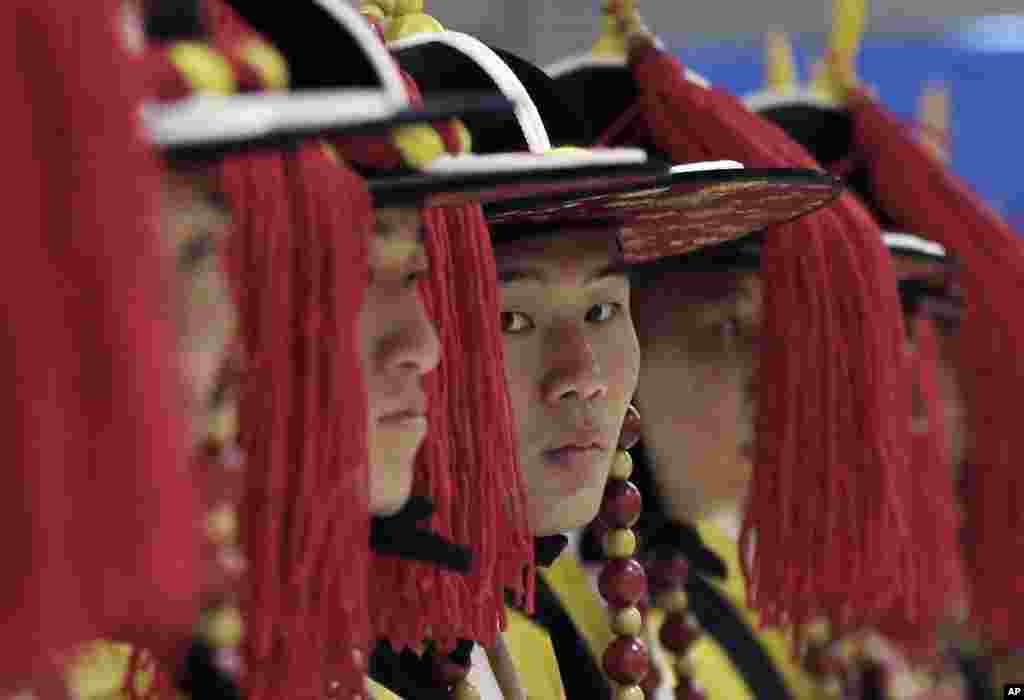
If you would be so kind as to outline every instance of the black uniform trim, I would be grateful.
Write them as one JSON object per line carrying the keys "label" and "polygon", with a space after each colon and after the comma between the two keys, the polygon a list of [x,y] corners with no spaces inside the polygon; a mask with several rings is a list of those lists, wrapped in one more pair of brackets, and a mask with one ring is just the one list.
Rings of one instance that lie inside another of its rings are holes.
{"label": "black uniform trim", "polygon": [[542,577],[538,575],[535,590],[535,612],[531,619],[547,631],[551,639],[567,700],[610,700],[612,696],[609,684],[587,644],[566,612],[561,601]]}
{"label": "black uniform trim", "polygon": [[699,576],[692,576],[687,585],[687,591],[691,610],[705,632],[715,640],[726,652],[733,666],[756,698],[766,700],[786,700],[792,697],[783,678],[766,652],[749,627],[729,601],[708,582]]}
{"label": "black uniform trim", "polygon": [[370,547],[376,554],[399,557],[406,560],[433,563],[450,570],[462,573],[469,573],[473,555],[468,548],[451,542],[442,536],[426,528],[419,527],[419,522],[428,519],[434,511],[433,503],[428,498],[415,496],[409,499],[400,511],[390,516],[374,516],[371,525]]}

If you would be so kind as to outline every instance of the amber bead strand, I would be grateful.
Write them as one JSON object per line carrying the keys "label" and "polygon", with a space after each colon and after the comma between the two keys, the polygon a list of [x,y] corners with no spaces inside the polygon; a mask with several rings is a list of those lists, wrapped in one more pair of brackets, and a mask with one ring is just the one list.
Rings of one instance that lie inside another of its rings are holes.
{"label": "amber bead strand", "polygon": [[857,696],[856,674],[849,660],[850,653],[839,640],[834,639],[826,630],[824,625],[816,625],[809,630],[808,638],[804,642],[804,651],[802,661],[803,669],[817,682],[825,698],[837,700]]}
{"label": "amber bead strand", "polygon": [[632,528],[642,512],[642,500],[639,490],[628,480],[632,472],[632,460],[627,450],[639,440],[639,416],[634,408],[630,407],[625,420],[618,450],[614,458],[609,481],[605,489],[599,517],[608,528],[603,541],[605,554],[608,559],[599,577],[599,591],[609,606],[612,626],[616,636],[606,649],[602,660],[605,673],[616,684],[615,700],[643,700],[644,692],[639,685],[648,674],[649,658],[646,646],[640,637],[643,627],[643,618],[638,606],[646,595],[646,575],[643,567],[634,557],[637,547],[637,540]]}
{"label": "amber bead strand", "polygon": [[237,507],[240,501],[243,480],[244,462],[242,453],[235,441],[237,428],[233,402],[222,401],[215,414],[209,433],[200,450],[197,466],[208,509],[206,521],[207,547],[211,578],[205,596],[201,627],[203,637],[214,653],[214,663],[223,673],[238,681],[243,671],[240,650],[243,632],[243,624],[237,601],[237,594],[247,565],[239,543]]}
{"label": "amber bead strand", "polygon": [[669,557],[656,558],[648,564],[651,578],[651,592],[657,607],[664,611],[665,619],[659,631],[659,642],[672,659],[677,682],[675,696],[677,700],[703,700],[705,695],[695,681],[691,662],[687,657],[696,641],[701,637],[702,632],[696,619],[689,610],[686,585],[690,575],[689,560],[677,553]]}

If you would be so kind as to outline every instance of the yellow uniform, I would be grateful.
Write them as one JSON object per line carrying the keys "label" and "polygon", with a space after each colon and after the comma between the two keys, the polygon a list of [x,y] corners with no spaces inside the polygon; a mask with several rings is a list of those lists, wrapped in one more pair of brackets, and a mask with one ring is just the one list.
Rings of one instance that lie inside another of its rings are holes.
{"label": "yellow uniform", "polygon": [[367,687],[373,700],[402,700],[398,695],[371,679],[367,679]]}
{"label": "yellow uniform", "polygon": [[549,698],[557,700],[566,700],[566,696],[561,680],[558,664],[549,634],[544,628],[516,609],[506,607],[508,625],[502,635],[509,653],[514,662],[527,697],[531,700],[545,700]]}
{"label": "yellow uniform", "polygon": [[[731,574],[722,583],[713,582],[708,584],[737,611],[740,619],[750,630],[782,679],[791,697],[797,700],[817,700],[824,692],[793,660],[789,641],[776,631],[756,631],[756,616],[746,608],[744,585],[740,571],[736,543],[716,524],[705,520],[697,528],[705,545],[723,560]],[[613,637],[604,603],[599,596],[588,573],[574,552],[567,552],[541,574],[561,602],[591,657],[598,661]],[[694,645],[689,658],[693,663],[696,681],[705,691],[708,700],[751,700],[755,697],[725,650],[714,638],[706,634]],[[515,612],[517,620],[510,619],[510,631],[515,627],[517,636],[526,636],[518,627],[529,627],[534,638],[509,648],[525,683],[532,693],[541,679],[557,674],[558,666],[549,639],[540,625]],[[654,656],[667,683],[674,684],[663,658],[661,649],[655,643]],[[662,617],[660,611],[652,610],[650,616],[655,640]],[[542,650],[538,640],[542,635],[545,643]]]}

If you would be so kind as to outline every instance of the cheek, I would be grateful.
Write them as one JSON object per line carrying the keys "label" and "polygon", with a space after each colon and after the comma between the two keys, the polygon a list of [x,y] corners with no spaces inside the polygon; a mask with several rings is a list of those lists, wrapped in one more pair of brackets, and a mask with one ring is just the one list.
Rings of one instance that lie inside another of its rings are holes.
{"label": "cheek", "polygon": [[358,337],[357,341],[361,371],[368,402],[368,416],[373,419],[376,415],[375,397],[379,395],[377,377],[375,369],[375,349],[380,341],[380,330],[378,325],[379,315],[377,311],[377,303],[368,289],[358,319]]}
{"label": "cheek", "polygon": [[594,343],[598,358],[598,362],[607,377],[609,388],[609,396],[613,399],[631,400],[637,388],[640,370],[640,351],[637,337],[632,320],[624,320],[620,326]]}
{"label": "cheek", "polygon": [[505,376],[514,418],[517,428],[517,437],[521,439],[526,431],[525,427],[531,415],[537,414],[535,403],[540,404],[539,389],[539,368],[538,353],[529,340],[523,339],[511,339],[506,335],[503,350],[505,366]]}

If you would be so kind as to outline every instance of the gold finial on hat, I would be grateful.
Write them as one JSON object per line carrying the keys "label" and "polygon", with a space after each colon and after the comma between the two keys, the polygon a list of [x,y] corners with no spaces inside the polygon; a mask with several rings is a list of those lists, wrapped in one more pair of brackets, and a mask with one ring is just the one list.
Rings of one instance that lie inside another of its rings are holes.
{"label": "gold finial on hat", "polygon": [[437,20],[424,12],[424,5],[423,0],[366,0],[362,3],[361,10],[362,14],[379,23],[384,27],[384,36],[387,41],[392,41],[424,33],[436,33],[445,31],[443,25]]}
{"label": "gold finial on hat", "polygon": [[616,3],[612,0],[608,0],[602,9],[602,26],[601,35],[591,50],[592,55],[606,57],[625,57],[627,53],[625,37],[622,33],[619,20],[616,14]]}
{"label": "gold finial on hat", "polygon": [[856,60],[866,25],[867,15],[866,0],[835,0],[832,30],[825,59],[826,69],[817,76],[813,89],[817,92],[840,102],[845,101],[848,91],[857,85]]}
{"label": "gold finial on hat", "polygon": [[646,33],[646,28],[638,11],[636,0],[607,0],[602,8],[603,16],[603,26],[601,35],[591,50],[591,54],[595,56],[622,58],[627,57],[630,37],[639,33]]}
{"label": "gold finial on hat", "polygon": [[778,93],[791,93],[795,91],[798,83],[797,69],[790,40],[786,33],[776,31],[766,34],[766,73],[767,87],[772,91]]}
{"label": "gold finial on hat", "polygon": [[949,86],[941,82],[928,84],[918,99],[918,112],[917,116],[918,136],[924,146],[940,161],[948,163],[950,159],[951,138],[950,114],[951,108]]}

